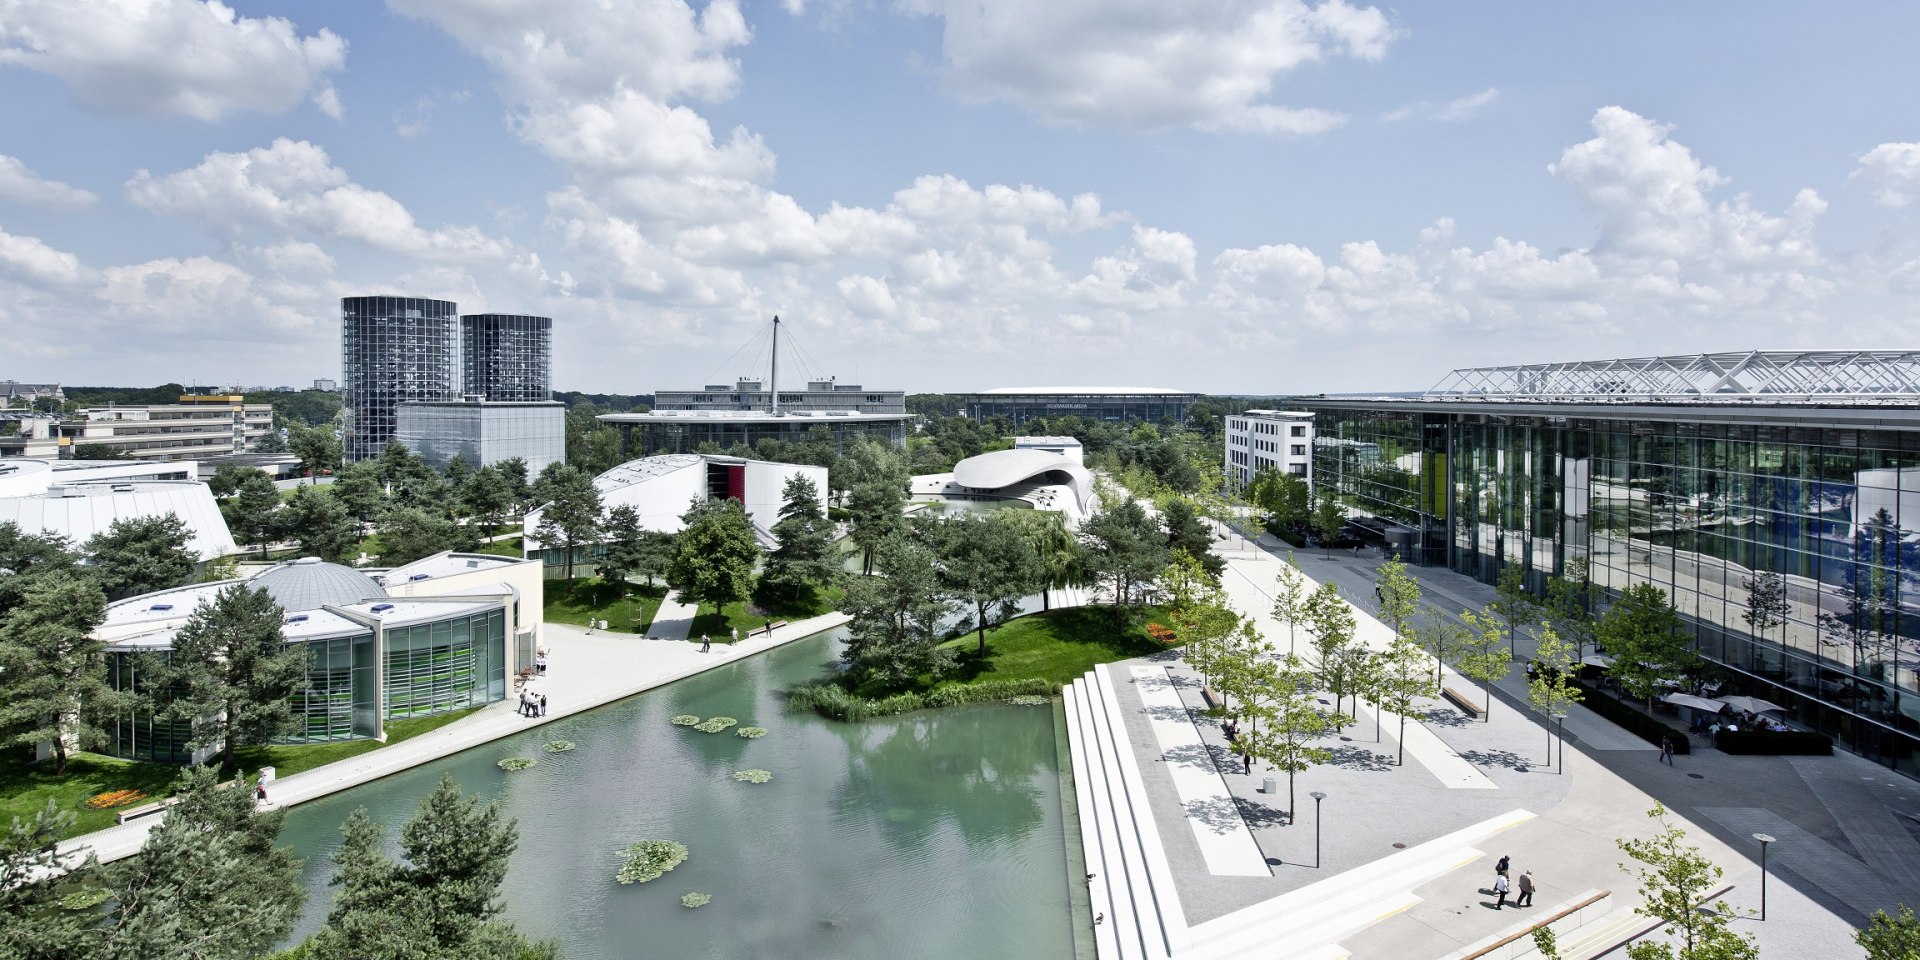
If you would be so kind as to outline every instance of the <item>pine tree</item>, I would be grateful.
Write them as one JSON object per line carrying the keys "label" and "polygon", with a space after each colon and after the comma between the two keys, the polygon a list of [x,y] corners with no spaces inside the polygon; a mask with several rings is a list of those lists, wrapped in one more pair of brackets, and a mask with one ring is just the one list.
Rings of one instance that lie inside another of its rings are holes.
{"label": "pine tree", "polygon": [[1000,517],[1004,511],[986,515],[962,514],[939,524],[940,579],[948,594],[974,606],[979,657],[985,658],[985,633],[996,610],[1001,611],[1001,621],[1020,598],[1040,589],[1043,574],[1038,555],[1012,524]]}
{"label": "pine tree", "polygon": [[258,544],[263,560],[267,555],[267,545],[278,536],[280,524],[279,512],[282,502],[279,492],[270,478],[258,470],[247,469],[238,479],[238,487],[232,495],[221,500],[219,506],[230,530],[244,543]]}
{"label": "pine tree", "polygon": [[189,528],[175,514],[115,520],[106,531],[93,535],[84,546],[91,572],[109,598],[121,598],[183,585],[191,581],[197,556],[190,546],[193,536]]}
{"label": "pine tree", "polygon": [[359,524],[350,516],[346,507],[332,494],[310,486],[303,486],[296,489],[284,508],[284,535],[298,543],[301,555],[317,557],[339,563],[352,559],[361,541]]}
{"label": "pine tree", "polygon": [[290,698],[307,687],[308,648],[284,642],[283,610],[264,590],[237,583],[220,590],[210,602],[203,602],[174,637],[172,653],[153,667],[154,684],[151,693],[157,719],[192,723],[194,748],[218,744],[224,771],[234,771],[236,748],[264,744],[289,732],[296,725]]}
{"label": "pine tree", "polygon": [[1225,571],[1226,561],[1212,552],[1213,535],[1199,519],[1199,512],[1191,501],[1183,497],[1169,497],[1161,511],[1161,520],[1167,534],[1167,546],[1170,551],[1184,550],[1204,567],[1210,575],[1217,578]]}
{"label": "pine tree", "polygon": [[623,583],[633,575],[640,564],[640,554],[643,535],[646,531],[642,528],[639,513],[633,506],[624,504],[608,510],[601,532],[604,553],[598,567],[599,576],[604,582]]}
{"label": "pine tree", "polygon": [[1165,567],[1170,555],[1160,528],[1133,499],[1123,498],[1087,519],[1080,529],[1086,565],[1096,580],[1110,580],[1117,614],[1123,621],[1126,612]]}
{"label": "pine tree", "polygon": [[105,617],[105,598],[94,581],[61,571],[37,576],[22,604],[0,619],[0,731],[5,731],[4,743],[20,748],[49,743],[54,751],[56,775],[65,773],[70,741],[85,750],[101,746],[109,739],[104,725],[127,700],[108,685],[103,641],[92,634]]}
{"label": "pine tree", "polygon": [[80,556],[72,550],[68,540],[56,534],[25,533],[14,522],[0,522],[0,619],[20,604],[40,576],[56,572],[79,573]]}
{"label": "pine tree", "polygon": [[883,685],[900,685],[923,673],[939,673],[949,665],[938,653],[940,625],[954,610],[954,603],[943,593],[938,576],[936,555],[929,544],[930,536],[910,536],[902,532],[882,541],[876,548],[874,562],[877,576],[852,576],[845,579],[846,597],[842,607],[852,618],[844,658],[853,674]]}
{"label": "pine tree", "polygon": [[557,462],[541,473],[536,496],[545,501],[536,535],[543,547],[550,550],[556,547],[564,550],[566,578],[572,580],[576,555],[580,547],[594,541],[598,535],[602,514],[601,497],[590,476],[575,467]]}
{"label": "pine tree", "polygon": [[104,882],[112,894],[103,922],[104,943],[90,956],[103,960],[247,960],[265,955],[293,930],[306,896],[300,881],[300,862],[286,849],[275,845],[285,811],[258,812],[251,792],[243,787],[223,789],[209,769],[189,766],[181,778],[179,800],[150,834],[140,854],[107,867]]}
{"label": "pine tree", "polygon": [[771,530],[776,546],[767,559],[760,586],[768,593],[798,602],[811,589],[831,581],[838,571],[838,556],[833,545],[833,523],[827,518],[816,487],[810,478],[797,474],[788,478],[783,489],[783,504],[778,518]]}
{"label": "pine tree", "polygon": [[89,915],[60,907],[58,900],[71,893],[100,889],[97,861],[90,850],[84,855],[58,853],[60,838],[72,828],[76,814],[61,810],[58,801],[51,800],[29,820],[13,817],[9,829],[0,830],[0,956],[12,960],[74,960],[91,956],[100,938]]}
{"label": "pine tree", "polygon": [[389,566],[397,566],[456,548],[460,533],[455,523],[436,512],[396,504],[387,509],[376,528],[380,549],[380,562]]}

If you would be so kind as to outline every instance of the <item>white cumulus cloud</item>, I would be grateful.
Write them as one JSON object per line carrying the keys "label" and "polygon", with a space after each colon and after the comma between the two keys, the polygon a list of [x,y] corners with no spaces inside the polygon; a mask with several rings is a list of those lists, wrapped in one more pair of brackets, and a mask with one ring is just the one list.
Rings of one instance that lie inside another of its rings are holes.
{"label": "white cumulus cloud", "polygon": [[1369,61],[1381,58],[1397,33],[1381,10],[1332,0],[1314,5],[1303,0],[1060,0],[1040,4],[1012,0],[906,0],[909,10],[942,19],[944,74],[956,93],[971,100],[1011,102],[1055,123],[1145,129],[1182,127],[1304,134],[1326,131],[1344,120],[1337,112],[1272,103],[1276,78],[1304,65],[1338,55]]}
{"label": "white cumulus cloud", "polygon": [[1920,197],[1920,143],[1882,143],[1858,158],[1860,165],[1851,176],[1870,191],[1879,205],[1892,208],[1904,207]]}
{"label": "white cumulus cloud", "polygon": [[211,0],[0,0],[0,62],[45,72],[62,80],[80,103],[100,112],[183,115],[211,122],[232,111],[279,113],[310,97],[329,115],[339,118],[341,107],[328,78],[345,66],[347,42],[326,28],[305,37],[285,17],[240,17],[231,6]]}
{"label": "white cumulus cloud", "polygon": [[0,198],[14,201],[59,209],[80,209],[91,205],[97,201],[97,196],[91,192],[60,182],[40,177],[14,156],[0,155]]}

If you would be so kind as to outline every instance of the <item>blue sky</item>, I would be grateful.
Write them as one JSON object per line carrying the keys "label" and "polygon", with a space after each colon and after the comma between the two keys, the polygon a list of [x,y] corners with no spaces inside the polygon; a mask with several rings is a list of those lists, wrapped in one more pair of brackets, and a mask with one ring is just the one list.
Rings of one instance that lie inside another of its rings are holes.
{"label": "blue sky", "polygon": [[553,315],[558,387],[637,393],[734,377],[727,358],[777,312],[826,373],[916,392],[1034,384],[1141,384],[1248,393],[1422,388],[1458,365],[1765,347],[1910,347],[1920,296],[1919,5],[1425,3],[1402,8],[1286,0],[961,0],[587,3],[418,0],[329,5],[168,0],[0,0],[0,378],[91,383],[297,384],[338,375],[338,297],[378,292],[450,298],[465,310]]}

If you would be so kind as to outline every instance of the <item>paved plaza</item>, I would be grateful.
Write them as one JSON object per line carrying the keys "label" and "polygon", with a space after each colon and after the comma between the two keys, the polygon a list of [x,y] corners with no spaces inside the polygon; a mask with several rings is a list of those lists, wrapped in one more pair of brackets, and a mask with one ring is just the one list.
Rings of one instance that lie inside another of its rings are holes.
{"label": "paved plaza", "polygon": [[[1268,955],[1294,957],[1466,957],[1547,917],[1587,905],[1556,927],[1567,958],[1597,956],[1652,926],[1632,912],[1639,896],[1614,840],[1655,832],[1646,812],[1658,801],[1726,873],[1725,901],[1746,912],[1760,906],[1757,831],[1771,834],[1766,921],[1742,920],[1768,956],[1850,956],[1850,934],[1873,909],[1920,897],[1920,784],[1852,755],[1810,758],[1730,757],[1696,741],[1697,753],[1661,765],[1657,749],[1580,706],[1570,712],[1565,748],[1556,756],[1546,728],[1524,706],[1524,677],[1518,669],[1496,688],[1488,721],[1476,720],[1442,700],[1408,718],[1403,765],[1397,719],[1362,704],[1355,723],[1324,741],[1335,761],[1298,775],[1290,825],[1287,777],[1256,765],[1247,775],[1215,722],[1204,717],[1198,677],[1171,653],[1106,667],[1076,684],[1068,706],[1082,715],[1074,747],[1083,818],[1106,819],[1089,851],[1096,908],[1130,900],[1097,935],[1103,957]],[[1228,598],[1284,652],[1288,630],[1267,615],[1285,545],[1226,540]],[[1371,598],[1378,556],[1301,550],[1296,562],[1311,581],[1336,583],[1348,598]],[[1491,588],[1445,570],[1418,569],[1426,601],[1440,610],[1478,609],[1495,598]],[[1493,861],[1510,855],[1513,877],[1530,870],[1538,888],[1532,908],[1495,910]],[[1359,603],[1360,640],[1378,649],[1391,634]],[[1084,744],[1109,730],[1107,773],[1081,768],[1104,758],[1078,756]],[[1251,842],[1268,869],[1257,876],[1223,853]],[[1478,696],[1480,687],[1448,670],[1445,685]],[[1126,809],[1148,821],[1128,831]],[[1259,789],[1269,776],[1277,781],[1273,795]],[[1532,652],[1521,638],[1519,663]]]}
{"label": "paved plaza", "polygon": [[[846,623],[849,617],[836,613],[794,622],[769,634],[756,631],[735,646],[716,642],[708,654],[686,639],[694,609],[669,595],[648,635],[587,629],[554,622],[545,623],[543,644],[548,651],[549,671],[528,681],[528,690],[548,698],[548,714],[537,719],[519,715],[517,695],[487,706],[440,729],[350,758],[280,779],[268,786],[272,806],[288,806],[315,799],[639,693]],[[105,862],[138,853],[149,831],[165,818],[162,813],[63,842],[62,852],[90,848]]]}

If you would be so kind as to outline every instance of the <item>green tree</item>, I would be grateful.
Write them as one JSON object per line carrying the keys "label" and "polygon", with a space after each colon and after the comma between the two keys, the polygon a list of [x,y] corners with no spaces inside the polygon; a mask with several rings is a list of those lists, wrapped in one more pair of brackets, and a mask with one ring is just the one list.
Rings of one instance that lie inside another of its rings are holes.
{"label": "green tree", "polygon": [[1300,571],[1290,551],[1276,578],[1275,600],[1272,609],[1272,618],[1287,625],[1289,636],[1289,655],[1296,653],[1296,627],[1306,621],[1307,612],[1306,601],[1309,594],[1308,581]]}
{"label": "green tree", "polygon": [[215,498],[226,498],[236,494],[250,475],[261,474],[259,470],[236,463],[222,463],[210,477],[204,478]]}
{"label": "green tree", "polygon": [[717,610],[751,595],[755,585],[755,569],[761,557],[761,549],[743,505],[729,497],[698,501],[683,516],[684,529],[675,536],[675,556],[665,575],[670,588],[678,591],[684,602],[713,606]]}
{"label": "green tree", "polygon": [[1278,690],[1287,692],[1277,700],[1273,715],[1264,730],[1251,729],[1245,734],[1242,749],[1258,760],[1287,775],[1289,796],[1287,815],[1289,825],[1295,820],[1296,802],[1295,783],[1297,775],[1317,765],[1332,761],[1332,751],[1313,744],[1338,721],[1323,713],[1311,697],[1298,692],[1312,684],[1312,675],[1298,657],[1288,655],[1279,674]]}
{"label": "green tree", "polygon": [[557,960],[559,954],[552,944],[527,942],[508,922],[498,919],[502,906],[498,893],[517,843],[517,825],[496,807],[465,796],[450,777],[445,777],[402,830],[398,863],[384,851],[381,831],[364,809],[354,811],[344,826],[333,883],[339,889],[325,927],[306,943],[306,960],[366,960],[370,958],[406,958],[410,960]]}
{"label": "green tree", "polygon": [[1041,593],[1044,610],[1050,610],[1050,594],[1052,590],[1084,585],[1087,579],[1081,545],[1078,538],[1067,526],[1063,515],[1055,511],[1033,510],[1009,510],[1000,512],[1021,531],[1022,535],[1033,547],[1042,569]]}
{"label": "green tree", "polygon": [[1113,601],[1122,619],[1167,564],[1170,555],[1160,528],[1134,500],[1124,497],[1085,520],[1080,530],[1086,565],[1096,580],[1111,582]]}
{"label": "green tree", "polygon": [[1542,619],[1554,627],[1564,640],[1574,645],[1576,652],[1582,656],[1595,637],[1595,623],[1592,612],[1598,591],[1591,581],[1587,560],[1575,558],[1566,562],[1561,575],[1548,581]]}
{"label": "green tree", "polygon": [[266,955],[293,930],[306,895],[300,881],[300,861],[275,843],[285,811],[259,812],[249,789],[222,789],[211,769],[189,766],[180,779],[178,800],[149,835],[139,855],[115,863],[106,869],[106,885],[112,894],[102,920],[103,944],[89,956],[103,960],[248,960]]}
{"label": "green tree", "polygon": [[1583,696],[1581,690],[1572,680],[1578,669],[1578,661],[1572,646],[1562,639],[1550,625],[1540,630],[1534,658],[1534,666],[1528,681],[1528,704],[1542,716],[1549,730],[1548,750],[1552,747],[1551,733],[1553,718],[1564,713]]}
{"label": "green tree", "polygon": [[[58,853],[60,839],[72,828],[76,815],[60,809],[58,802],[52,799],[30,819],[11,818],[11,828],[0,832],[0,956],[13,960],[71,960],[89,956],[99,938],[87,914],[62,908],[57,901],[69,893],[96,887],[97,863],[92,854]],[[47,879],[59,874],[60,880]]]}
{"label": "green tree", "polygon": [[[1311,663],[1318,685],[1334,695],[1336,713],[1341,708],[1345,695],[1351,691],[1355,656],[1358,651],[1356,640],[1357,621],[1352,608],[1340,596],[1337,586],[1330,582],[1319,585],[1308,597],[1305,606],[1313,656]],[[1343,726],[1344,717],[1336,716],[1333,721],[1337,728]]]}
{"label": "green tree", "polygon": [[311,486],[297,487],[285,506],[283,514],[283,536],[298,542],[300,554],[335,562],[345,562],[354,559],[361,541],[360,524],[350,516],[346,507],[332,494]]}
{"label": "green tree", "polygon": [[108,686],[104,642],[91,633],[104,620],[106,599],[94,581],[64,572],[38,577],[22,603],[0,619],[0,729],[8,746],[29,748],[46,743],[54,750],[55,775],[65,774],[70,739],[82,749],[98,748],[109,739],[105,726],[127,700]]}
{"label": "green tree", "polygon": [[1407,626],[1420,604],[1422,593],[1419,583],[1408,574],[1406,563],[1396,558],[1380,564],[1376,571],[1376,586],[1381,620],[1394,631],[1396,638],[1405,633]]}
{"label": "green tree", "polygon": [[1486,608],[1506,620],[1510,653],[1517,655],[1516,640],[1520,628],[1538,623],[1543,615],[1543,608],[1535,602],[1527,586],[1525,569],[1515,564],[1508,564],[1502,568],[1496,586],[1497,600]]}
{"label": "green tree", "polygon": [[1331,496],[1323,496],[1315,506],[1311,515],[1311,524],[1326,551],[1326,555],[1330,557],[1332,544],[1339,536],[1345,525],[1347,518],[1347,509]]}
{"label": "green tree", "polygon": [[517,511],[523,513],[532,501],[532,491],[529,481],[527,463],[521,458],[516,457],[505,460],[493,465],[507,485],[509,495]]}
{"label": "green tree", "polygon": [[848,499],[850,525],[849,537],[863,552],[862,573],[872,574],[874,567],[876,550],[880,542],[904,530],[902,512],[906,499],[902,485],[890,479],[879,479],[864,482],[852,487]]}
{"label": "green tree", "polygon": [[282,499],[272,480],[259,470],[246,469],[233,494],[220,501],[219,506],[230,531],[243,543],[256,544],[260,547],[262,559],[267,557],[267,545],[278,537],[281,519],[279,515]]}
{"label": "green tree", "polygon": [[1240,619],[1232,610],[1226,596],[1199,562],[1183,551],[1176,551],[1159,579],[1166,595],[1167,616],[1176,638],[1183,648],[1183,659],[1200,674],[1205,685],[1225,692],[1228,686],[1227,674],[1239,663],[1239,652],[1229,640],[1240,625]]}
{"label": "green tree", "polygon": [[302,644],[287,644],[283,636],[284,610],[263,590],[237,583],[221,589],[210,601],[201,603],[174,637],[172,653],[147,669],[154,682],[150,692],[157,719],[191,724],[193,749],[218,744],[223,771],[235,771],[237,747],[263,745],[290,732],[297,725],[290,699],[307,687],[308,649]]}
{"label": "green tree", "polygon": [[1433,656],[1433,684],[1436,691],[1441,687],[1444,677],[1444,666],[1450,655],[1456,655],[1469,645],[1469,629],[1436,612],[1431,615],[1427,624],[1416,632],[1422,646]]}
{"label": "green tree", "polygon": [[1382,709],[1396,714],[1399,723],[1397,765],[1404,765],[1405,726],[1407,717],[1420,699],[1438,696],[1439,683],[1427,666],[1428,657],[1413,632],[1396,632],[1391,644],[1378,661],[1380,681],[1376,691],[1377,702]]}
{"label": "green tree", "polygon": [[1608,672],[1630,696],[1646,700],[1651,713],[1651,701],[1661,679],[1678,676],[1695,666],[1697,662],[1682,620],[1663,589],[1651,583],[1630,585],[1597,623],[1594,633],[1615,659]]}
{"label": "green tree", "polygon": [[192,580],[197,555],[190,547],[192,532],[177,515],[168,515],[114,520],[106,531],[93,535],[84,546],[92,574],[109,597],[116,599],[183,585]]}
{"label": "green tree", "polygon": [[309,427],[295,424],[289,428],[288,448],[299,460],[303,470],[309,476],[316,477],[338,469],[341,465],[342,449],[338,436],[331,426]]}
{"label": "green tree", "polygon": [[339,472],[328,489],[332,496],[342,504],[356,521],[363,523],[373,522],[387,510],[387,499],[384,482],[380,478],[378,465],[370,460],[348,465]]}
{"label": "green tree", "polygon": [[550,550],[557,546],[564,551],[566,579],[573,579],[576,555],[579,548],[597,539],[602,511],[600,495],[590,476],[577,468],[563,463],[554,463],[542,472],[536,491],[538,497],[544,501],[536,534],[543,548]]}
{"label": "green tree", "polygon": [[1866,927],[1855,932],[1854,939],[1867,953],[1867,960],[1915,960],[1920,957],[1920,921],[1911,907],[1900,905],[1898,915],[1889,915],[1885,910],[1876,910]]}
{"label": "green tree", "polygon": [[604,553],[597,570],[601,579],[608,582],[623,583],[632,577],[641,564],[640,555],[642,538],[645,533],[638,511],[631,505],[622,504],[608,511],[601,530]]}
{"label": "green tree", "polygon": [[1476,614],[1469,610],[1463,610],[1461,617],[1467,628],[1463,650],[1458,667],[1462,674],[1481,683],[1485,694],[1486,707],[1483,713],[1483,721],[1490,722],[1491,690],[1493,683],[1506,676],[1510,670],[1513,660],[1511,649],[1500,644],[1508,637],[1505,627],[1500,619],[1490,614]]}
{"label": "green tree", "polygon": [[447,483],[456,493],[464,482],[474,473],[476,467],[461,453],[456,453],[444,466],[442,473]]}
{"label": "green tree", "polygon": [[398,566],[454,548],[458,545],[460,533],[455,523],[439,513],[395,504],[386,511],[376,528],[380,546],[380,562],[388,566]]}
{"label": "green tree", "polygon": [[1627,952],[1631,960],[1755,960],[1759,949],[1750,937],[1735,932],[1730,925],[1738,916],[1723,900],[1708,900],[1725,872],[1701,853],[1698,847],[1689,843],[1687,834],[1668,820],[1665,807],[1657,803],[1647,814],[1659,823],[1662,831],[1647,839],[1617,839],[1618,848],[1642,866],[1620,868],[1632,871],[1641,883],[1642,902],[1634,912],[1663,923],[1674,941],[1643,939],[1628,945]]}
{"label": "green tree", "polygon": [[1020,598],[1040,589],[1043,575],[1038,554],[1013,524],[1000,518],[1006,511],[985,514],[961,514],[939,524],[939,566],[943,588],[948,595],[974,606],[979,657],[985,657],[985,632],[995,619],[1005,621]]}
{"label": "green tree", "polygon": [[817,487],[809,477],[796,474],[788,478],[783,488],[783,503],[778,519],[770,529],[776,545],[767,558],[760,585],[770,593],[797,601],[812,589],[830,582],[839,572],[838,556],[833,543],[834,523],[827,518]]}
{"label": "green tree", "polygon": [[505,523],[508,512],[513,508],[514,502],[507,480],[498,468],[489,465],[472,472],[458,487],[456,493],[466,513],[488,535],[492,535],[498,527]]}
{"label": "green tree", "polygon": [[1302,530],[1309,526],[1311,519],[1311,488],[1303,478],[1267,466],[1257,472],[1247,488],[1245,495],[1247,501],[1264,514],[1271,525],[1283,530]]}
{"label": "green tree", "polygon": [[447,495],[447,483],[438,472],[421,457],[396,440],[389,442],[374,462],[391,501],[402,506],[446,514],[450,499]]}
{"label": "green tree", "polygon": [[26,533],[13,522],[0,522],[0,618],[21,604],[40,577],[57,573],[79,574],[79,555],[72,550],[68,540],[56,534]]}
{"label": "green tree", "polygon": [[941,590],[936,555],[927,536],[916,536],[903,532],[883,540],[875,549],[874,567],[878,575],[846,577],[844,610],[851,615],[850,633],[843,656],[854,675],[885,686],[904,685],[923,673],[940,674],[951,666],[949,651],[939,647],[940,623],[954,612],[956,606]]}
{"label": "green tree", "polygon": [[1205,567],[1210,575],[1217,578],[1225,571],[1226,561],[1212,552],[1213,534],[1201,521],[1199,511],[1189,499],[1177,496],[1168,498],[1161,511],[1161,521],[1167,533],[1167,546],[1170,551],[1185,551]]}

